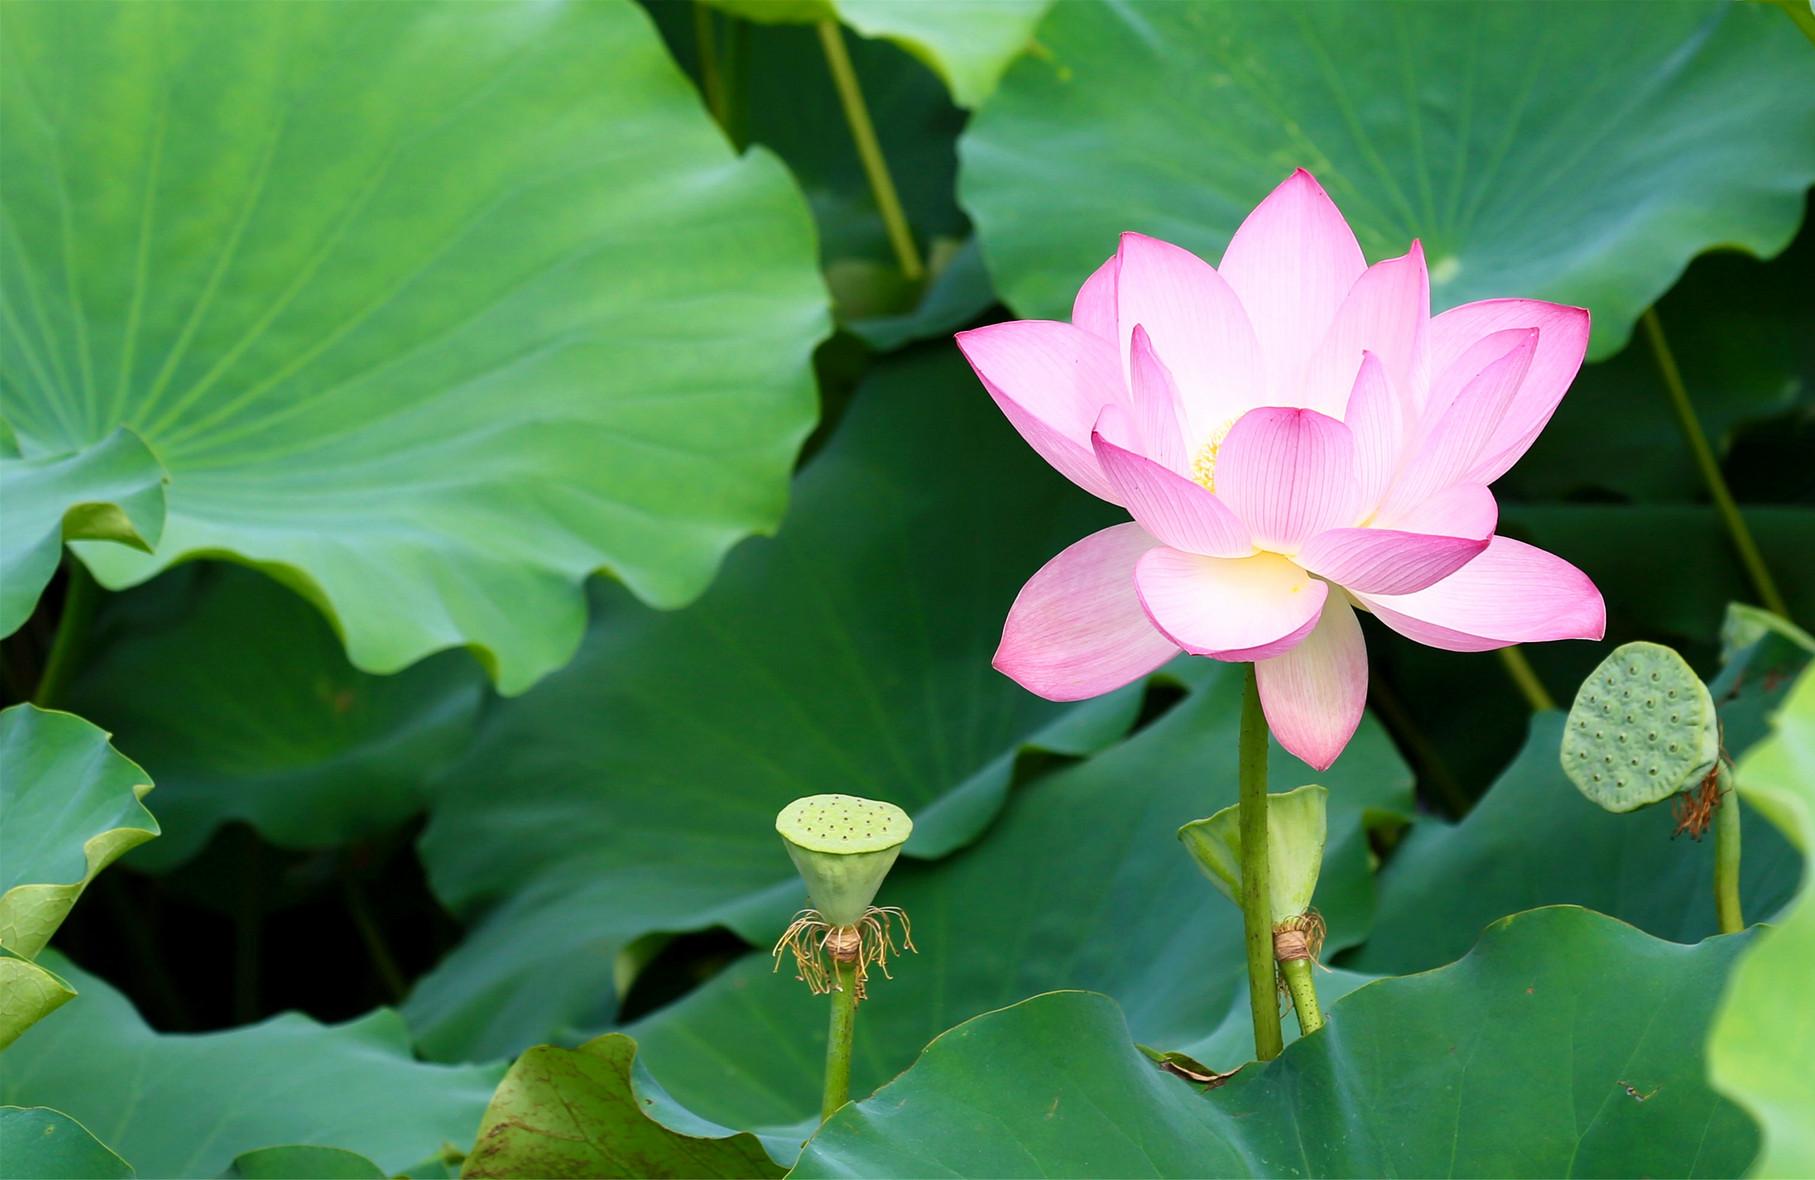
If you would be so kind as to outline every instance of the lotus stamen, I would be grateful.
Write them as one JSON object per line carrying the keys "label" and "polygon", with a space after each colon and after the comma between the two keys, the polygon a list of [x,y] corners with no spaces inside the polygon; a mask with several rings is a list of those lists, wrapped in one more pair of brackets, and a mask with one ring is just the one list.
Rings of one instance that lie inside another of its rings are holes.
{"label": "lotus stamen", "polygon": [[[918,953],[912,941],[910,919],[899,907],[868,907],[857,923],[835,927],[814,909],[799,911],[772,949],[775,973],[780,970],[784,954],[793,954],[797,977],[817,996],[837,990],[836,964],[845,963],[854,966],[853,1002],[867,999],[867,975],[873,965],[888,979],[893,979],[888,967],[889,956],[899,957],[903,950]],[[894,935],[894,922],[901,925],[901,944],[898,948]]]}

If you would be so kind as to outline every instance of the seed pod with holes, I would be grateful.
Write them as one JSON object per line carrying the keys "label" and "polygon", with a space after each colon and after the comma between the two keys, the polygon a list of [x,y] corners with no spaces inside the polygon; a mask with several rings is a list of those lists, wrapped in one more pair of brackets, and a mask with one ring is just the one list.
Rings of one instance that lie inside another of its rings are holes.
{"label": "seed pod with holes", "polygon": [[893,804],[840,794],[824,794],[797,799],[781,811],[775,827],[806,885],[813,907],[834,927],[851,925],[861,919],[912,831],[912,822],[905,812]]}
{"label": "seed pod with holes", "polygon": [[1714,769],[1720,754],[1719,724],[1711,694],[1685,661],[1671,648],[1648,642],[1621,645],[1583,682],[1569,713],[1561,746],[1561,766],[1584,795],[1607,811],[1627,812],[1696,787]]}
{"label": "seed pod with holes", "polygon": [[[1309,909],[1318,879],[1326,840],[1326,788],[1309,784],[1285,793],[1269,794],[1267,810],[1271,920],[1275,925],[1298,917]],[[1239,906],[1241,870],[1241,842],[1237,806],[1230,806],[1209,817],[1185,825],[1178,830],[1179,838],[1215,887]]]}

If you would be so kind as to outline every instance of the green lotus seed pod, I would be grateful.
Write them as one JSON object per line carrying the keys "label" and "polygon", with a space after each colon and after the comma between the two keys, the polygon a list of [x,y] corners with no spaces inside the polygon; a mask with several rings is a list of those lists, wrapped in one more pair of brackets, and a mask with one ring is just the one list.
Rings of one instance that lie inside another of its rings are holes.
{"label": "green lotus seed pod", "polygon": [[779,813],[775,827],[806,885],[810,899],[825,921],[835,926],[851,925],[861,919],[912,831],[912,822],[905,812],[893,804],[840,794],[825,794],[796,799]]}
{"label": "green lotus seed pod", "polygon": [[[1309,784],[1288,792],[1268,795],[1269,872],[1271,919],[1276,926],[1309,910],[1319,875],[1326,839],[1326,788]],[[1216,888],[1239,906],[1241,871],[1241,840],[1237,806],[1230,806],[1209,817],[1185,825],[1178,830],[1179,838]]]}
{"label": "green lotus seed pod", "polygon": [[1697,786],[1717,764],[1720,748],[1719,724],[1710,692],[1687,664],[1672,648],[1648,642],[1621,645],[1583,682],[1569,713],[1561,746],[1561,767],[1585,796],[1609,812],[1628,812]]}

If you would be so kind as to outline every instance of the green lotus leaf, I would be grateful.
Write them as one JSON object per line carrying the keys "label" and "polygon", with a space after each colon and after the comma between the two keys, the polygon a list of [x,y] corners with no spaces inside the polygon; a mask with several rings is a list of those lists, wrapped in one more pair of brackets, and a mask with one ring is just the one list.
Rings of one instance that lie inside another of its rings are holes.
{"label": "green lotus leaf", "polygon": [[387,1174],[370,1160],[360,1155],[337,1148],[313,1146],[277,1146],[241,1153],[221,1176],[221,1180],[383,1180]]}
{"label": "green lotus leaf", "polygon": [[7,525],[0,543],[0,636],[11,635],[30,616],[43,590],[55,572],[66,541],[84,539],[117,542],[151,553],[162,533],[165,512],[164,471],[142,440],[122,427],[82,449],[65,454],[25,458],[0,456],[0,492],[6,504]]}
{"label": "green lotus leaf", "polygon": [[486,1111],[461,1174],[465,1178],[566,1177],[778,1177],[782,1174],[753,1135],[692,1134],[662,1124],[647,1107],[632,1076],[637,1043],[622,1034],[607,1034],[571,1050],[545,1044],[529,1049],[515,1061]]}
{"label": "green lotus leaf", "polygon": [[1729,969],[1752,935],[1715,938],[1692,948],[1658,941],[1616,921],[1573,907],[1521,913],[1493,925],[1466,959],[1436,972],[1369,983],[1333,1005],[1324,1031],[1296,1042],[1273,1062],[1251,1065],[1209,1094],[1154,1067],[1130,1042],[1122,1014],[1108,997],[1078,991],[1042,995],[960,1026],[934,1040],[913,1068],[871,1098],[841,1109],[808,1144],[792,1176],[1383,1176],[1739,1175],[1757,1152],[1758,1134],[1742,1110],[1707,1086],[1697,1033],[1709,1023]]}
{"label": "green lotus leaf", "polygon": [[518,692],[571,657],[585,626],[582,580],[603,568],[662,608],[695,598],[736,539],[777,524],[796,451],[815,418],[810,354],[828,326],[808,210],[780,164],[765,152],[734,156],[639,8],[628,3],[151,6],[110,3],[6,6],[0,30],[4,254],[0,348],[20,361],[0,400],[27,460],[79,451],[126,424],[147,442],[170,474],[164,533],[154,556],[80,542],[78,552],[105,586],[135,585],[184,557],[222,554],[263,569],[316,603],[333,621],[357,667],[391,673],[440,648],[471,647],[506,693]]}
{"label": "green lotus leaf", "polygon": [[1731,661],[1764,640],[1776,637],[1809,656],[1815,656],[1815,637],[1793,623],[1765,609],[1738,602],[1729,604],[1721,629],[1721,647],[1723,663]]}
{"label": "green lotus leaf", "polygon": [[808,23],[837,18],[866,37],[889,39],[921,60],[945,81],[959,106],[974,108],[988,96],[1011,61],[1030,45],[1032,32],[1053,0],[915,0],[914,4],[893,0],[711,0],[714,6],[743,18],[766,23]]}
{"label": "green lotus leaf", "polygon": [[37,963],[0,945],[0,1049],[4,1049],[29,1027],[74,997],[76,993],[66,981]]}
{"label": "green lotus leaf", "polygon": [[74,1176],[88,1180],[128,1180],[135,1175],[134,1169],[74,1119],[58,1111],[42,1107],[0,1106],[0,1140],[7,1148],[0,1156],[0,1176],[10,1180],[63,1180]]}
{"label": "green lotus leaf", "polygon": [[1618,352],[1638,315],[1669,287],[1695,254],[1719,246],[1770,256],[1791,242],[1815,168],[1815,58],[1767,7],[1696,0],[1648,5],[1641,21],[1621,5],[1580,4],[1545,10],[1458,1],[1395,6],[1345,5],[1309,10],[1293,5],[1059,3],[1038,30],[1043,53],[1013,65],[961,141],[961,202],[976,220],[988,265],[1008,303],[1025,317],[1065,318],[1079,283],[1113,251],[1117,233],[1138,229],[1217,259],[1246,213],[1296,166],[1309,167],[1342,208],[1370,259],[1398,255],[1419,237],[1430,260],[1433,304],[1440,308],[1491,296],[1539,297],[1588,307],[1594,315],[1593,358]]}
{"label": "green lotus leaf", "polygon": [[970,237],[946,258],[932,260],[933,272],[925,292],[916,307],[904,312],[855,320],[846,325],[850,332],[878,351],[889,351],[915,341],[943,336],[974,322],[997,301],[976,240]]}
{"label": "green lotus leaf", "polygon": [[[1764,1149],[1752,1176],[1791,1178],[1815,1173],[1815,1129],[1807,1114],[1815,1105],[1815,1080],[1804,1066],[1809,1045],[1815,1045],[1815,1014],[1806,1003],[1785,999],[1801,994],[1815,968],[1815,889],[1806,879],[1774,928],[1760,932],[1756,945],[1740,958],[1710,1034],[1708,1046],[1710,1074],[1715,1087],[1746,1107],[1763,1125]],[[1815,671],[1805,671],[1785,699],[1773,734],[1742,757],[1734,777],[1744,801],[1791,821],[1791,837],[1803,852],[1815,847]]]}
{"label": "green lotus leaf", "polygon": [[837,18],[832,0],[710,0],[712,6],[734,16],[761,23],[808,23]]}
{"label": "green lotus leaf", "polygon": [[[150,1028],[123,995],[49,951],[47,962],[74,983],[81,995],[36,1025],[0,1057],[0,1103],[48,1105],[84,1122],[148,1177],[207,1177],[222,1174],[239,1154],[275,1144],[334,1146],[366,1156],[390,1175],[435,1154],[448,1142],[464,1149],[503,1070],[493,1066],[441,1066],[416,1062],[399,1016],[384,1009],[340,1025],[324,1025],[296,1013],[223,1032],[168,1036]],[[196,1134],[198,1112],[206,1112],[208,1133]]]}
{"label": "green lotus leaf", "polygon": [[[964,1020],[1046,988],[1083,987],[1106,991],[1128,1010],[1136,1037],[1157,1049],[1190,1049],[1210,1042],[1233,1004],[1246,998],[1240,913],[1206,886],[1193,862],[1174,847],[1179,822],[1235,798],[1242,669],[1195,659],[1173,667],[1187,678],[1188,695],[1131,738],[1085,761],[1050,772],[1018,789],[986,838],[959,855],[924,864],[905,860],[890,875],[885,898],[911,915],[918,955],[885,986],[876,986],[859,1011],[853,1060],[853,1095],[864,1095],[907,1066],[930,1038]],[[630,1026],[651,1074],[687,1109],[722,1126],[759,1131],[778,1160],[790,1161],[818,1112],[826,1001],[773,970],[766,944],[689,995]],[[1409,775],[1382,729],[1370,716],[1340,759],[1319,778],[1328,787],[1328,851],[1314,903],[1329,923],[1329,953],[1365,938],[1373,905],[1367,829],[1371,816],[1410,811]],[[1275,746],[1270,758],[1276,779],[1303,781],[1313,773]],[[1251,1034],[1222,1057],[1198,1057],[1215,1070],[1233,1070],[1252,1055]]]}
{"label": "green lotus leaf", "polygon": [[135,868],[164,869],[191,859],[220,824],[245,820],[272,843],[289,848],[330,848],[393,830],[427,805],[427,780],[465,748],[484,698],[484,674],[464,653],[441,653],[388,678],[355,670],[328,622],[304,600],[254,571],[227,564],[195,562],[103,601],[95,617],[89,655],[64,695],[71,708],[107,727],[121,744],[158,769],[158,809],[164,836],[132,855]]}
{"label": "green lotus leaf", "polygon": [[0,946],[24,959],[35,959],[93,878],[122,853],[158,835],[158,823],[140,801],[153,785],[142,769],[110,747],[107,733],[74,715],[24,704],[0,711],[0,757],[7,769],[0,786],[5,822],[0,828]]}
{"label": "green lotus leaf", "polygon": [[[1310,906],[1320,872],[1327,833],[1326,810],[1328,792],[1321,786],[1309,785],[1267,796],[1270,911],[1275,924],[1303,915]],[[1191,822],[1178,829],[1178,837],[1209,880],[1228,900],[1240,905],[1242,839],[1239,827],[1239,806],[1226,807],[1207,818]]]}
{"label": "green lotus leaf", "polygon": [[946,81],[958,106],[975,108],[991,94],[1008,65],[1030,46],[1035,28],[1053,0],[926,0],[908,5],[891,0],[833,0],[842,19],[863,36],[890,38],[921,59]]}
{"label": "green lotus leaf", "polygon": [[753,942],[774,940],[801,902],[800,883],[777,847],[773,817],[791,799],[830,790],[893,801],[914,818],[905,858],[940,857],[968,843],[996,816],[1023,751],[1087,754],[1119,738],[1140,708],[1139,686],[1073,707],[1039,700],[989,667],[1004,616],[1025,579],[1077,537],[1113,522],[1113,512],[1054,474],[1005,423],[954,350],[940,347],[891,357],[861,389],[839,427],[798,478],[789,522],[775,541],[735,552],[718,584],[693,608],[665,615],[641,608],[606,585],[586,645],[573,665],[528,696],[488,711],[471,752],[437,782],[431,821],[419,846],[436,895],[473,922],[468,940],[419,984],[405,1009],[433,1055],[482,1057],[514,1053],[573,1024],[594,1032],[610,1018],[617,949],[646,933],[728,924]]}

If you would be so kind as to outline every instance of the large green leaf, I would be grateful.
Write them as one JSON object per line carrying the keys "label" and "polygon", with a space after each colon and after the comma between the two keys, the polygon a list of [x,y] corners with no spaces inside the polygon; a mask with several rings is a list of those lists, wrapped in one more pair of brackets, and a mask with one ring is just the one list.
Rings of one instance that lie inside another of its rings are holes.
{"label": "large green leaf", "polygon": [[58,566],[65,541],[86,539],[118,542],[151,552],[161,535],[165,511],[162,467],[138,437],[122,427],[77,452],[26,459],[0,452],[0,489],[6,506],[7,526],[0,538],[0,636],[10,635],[26,621]]}
{"label": "large green leaf", "polygon": [[[1815,1053],[1815,1011],[1806,999],[1808,981],[1815,975],[1815,889],[1806,879],[1779,927],[1760,934],[1758,944],[1740,959],[1712,1030],[1708,1049],[1713,1084],[1751,1110],[1764,1126],[1764,1151],[1754,1175],[1789,1178],[1815,1174],[1815,1125],[1808,1116],[1815,1107],[1815,1075],[1806,1067]],[[1778,714],[1776,733],[1741,759],[1735,776],[1743,803],[1764,805],[1789,822],[1791,836],[1805,853],[1815,846],[1815,670],[1803,673]]]}
{"label": "large green leaf", "polygon": [[815,417],[809,354],[828,322],[805,204],[772,156],[732,154],[638,8],[622,1],[596,4],[8,5],[0,16],[5,315],[0,343],[19,360],[0,396],[27,459],[71,452],[130,425],[169,470],[168,520],[155,557],[114,546],[78,548],[103,584],[132,585],[190,554],[228,555],[267,570],[328,612],[358,667],[388,673],[442,647],[471,646],[507,693],[519,691],[570,657],[584,629],[583,578],[607,568],[646,600],[670,608],[698,595],[733,541],[777,523],[796,450]]}
{"label": "large green leaf", "polygon": [[879,0],[710,0],[717,7],[754,21],[796,23],[839,19],[867,37],[889,39],[922,60],[945,81],[959,106],[974,107],[988,97],[1007,65],[1030,45],[1033,29],[1053,0]]}
{"label": "large green leaf", "polygon": [[1639,313],[1665,291],[1695,253],[1722,245],[1770,256],[1791,241],[1815,167],[1815,58],[1777,14],[1764,7],[1700,0],[1646,5],[1642,20],[1625,6],[1456,3],[1334,5],[1074,2],[1057,5],[1037,32],[1045,54],[1016,63],[961,141],[961,200],[976,221],[997,287],[1021,315],[1063,318],[1080,283],[1113,249],[1117,232],[1141,229],[1216,259],[1246,212],[1297,165],[1310,168],[1342,207],[1370,258],[1399,254],[1419,236],[1431,261],[1433,302],[1440,308],[1488,296],[1542,297],[1586,306],[1594,313],[1593,357],[1617,352]]}
{"label": "large green leaf", "polygon": [[[1559,711],[1533,717],[1527,743],[1466,818],[1454,826],[1431,820],[1418,822],[1395,851],[1379,877],[1379,910],[1373,935],[1344,965],[1370,972],[1395,973],[1429,968],[1457,957],[1488,921],[1541,904],[1576,903],[1608,913],[1661,937],[1689,943],[1717,931],[1712,888],[1714,842],[1672,837],[1674,821],[1668,804],[1621,815],[1609,814],[1583,797],[1562,771],[1559,759],[1564,717]],[[1767,714],[1779,704],[1810,652],[1769,633],[1738,651],[1710,688],[1718,704],[1728,750],[1744,752],[1765,734]],[[1771,824],[1749,808],[1743,815],[1742,893],[1745,912],[1753,921],[1768,918],[1793,894],[1802,871],[1802,859]]]}
{"label": "large green leaf", "polygon": [[462,1177],[776,1177],[782,1175],[755,1138],[745,1133],[727,1137],[683,1133],[652,1119],[632,1080],[636,1043],[623,1035],[607,1034],[572,1050],[546,1045],[531,1048],[515,1061],[484,1116],[475,1145],[462,1170]]}
{"label": "large green leaf", "polygon": [[122,994],[53,955],[47,956],[82,992],[78,998],[41,1022],[0,1057],[0,1102],[51,1106],[78,1119],[148,1177],[213,1177],[227,1169],[241,1152],[278,1144],[335,1146],[365,1155],[391,1174],[438,1153],[446,1142],[464,1150],[503,1070],[492,1066],[440,1066],[414,1061],[401,1019],[384,1009],[343,1025],[326,1026],[294,1013],[228,1032],[165,1036],[148,1027]]}
{"label": "large green leaf", "polygon": [[888,351],[914,341],[942,337],[975,321],[997,301],[974,237],[957,247],[932,276],[917,306],[897,314],[879,315],[853,321],[846,325],[852,333],[877,350]]}
{"label": "large green leaf", "polygon": [[972,109],[987,98],[1010,63],[1031,45],[1033,30],[1054,0],[922,0],[908,5],[895,0],[833,0],[842,20],[868,37],[887,37],[922,59],[946,80],[958,105]]}
{"label": "large green leaf", "polygon": [[89,1180],[124,1180],[135,1175],[133,1168],[89,1133],[79,1122],[58,1111],[40,1107],[0,1106],[0,1143],[6,1147],[0,1154],[0,1176],[10,1180],[60,1180],[77,1176]]}
{"label": "large green leaf", "polygon": [[26,1029],[74,997],[76,992],[68,982],[43,966],[0,945],[0,1050],[10,1043]]}
{"label": "large green leaf", "polygon": [[[894,980],[874,979],[857,1019],[853,1093],[865,1093],[908,1065],[928,1039],[962,1020],[1044,989],[1081,986],[1106,991],[1126,1007],[1138,1038],[1162,1050],[1207,1044],[1244,988],[1240,912],[1210,886],[1176,838],[1178,825],[1235,801],[1241,669],[1201,660],[1182,665],[1197,687],[1165,715],[1121,745],[1019,788],[986,839],[947,860],[897,866],[877,900],[907,910],[920,953],[893,965]],[[651,1072],[686,1108],[726,1126],[764,1129],[779,1158],[786,1158],[801,1136],[786,1133],[814,1111],[822,1063],[827,998],[810,996],[786,968],[778,975],[760,951],[632,1028]],[[1329,844],[1315,903],[1329,923],[1332,950],[1366,936],[1373,904],[1364,816],[1409,810],[1409,777],[1383,732],[1369,718],[1337,764],[1320,776],[1274,747],[1271,783],[1279,789],[1317,780],[1329,789]],[[1224,1070],[1248,1060],[1252,1038],[1233,1046],[1234,1057],[1204,1062]]]}
{"label": "large green leaf", "polygon": [[872,1098],[837,1113],[806,1148],[795,1176],[1423,1176],[1427,1177],[1730,1176],[1742,1171],[1757,1149],[1757,1133],[1740,1109],[1708,1088],[1699,1041],[1743,934],[1688,947],[1658,941],[1590,911],[1562,908],[1517,915],[1493,926],[1465,960],[1437,972],[1369,984],[1334,1005],[1327,1028],[1209,1093],[1155,1069],[1129,1042],[1121,1014],[1105,996],[1071,992],[1040,996],[954,1029],[931,1044],[913,1069]]}
{"label": "large green leaf", "polygon": [[371,1161],[360,1155],[338,1148],[302,1146],[279,1146],[257,1149],[239,1154],[227,1171],[221,1174],[221,1180],[383,1180],[386,1174]]}
{"label": "large green leaf", "polygon": [[34,962],[91,880],[121,854],[159,834],[158,823],[140,801],[153,787],[145,772],[110,746],[106,732],[72,714],[22,704],[0,712],[0,815],[0,985],[0,1048],[10,1043],[30,1025],[72,997],[76,991],[53,970]]}
{"label": "large green leaf", "polygon": [[163,868],[188,860],[223,822],[244,819],[279,846],[312,848],[339,845],[393,828],[425,805],[427,779],[465,746],[483,699],[483,673],[460,653],[444,653],[388,678],[354,670],[329,624],[303,600],[263,576],[234,566],[193,563],[105,602],[94,623],[93,652],[67,693],[71,707],[103,724],[159,774],[159,812],[164,837],[132,858],[138,867]]}
{"label": "large green leaf", "polygon": [[34,958],[48,941],[89,882],[120,854],[158,835],[158,823],[140,801],[153,786],[143,770],[110,747],[107,733],[72,714],[22,704],[0,712],[0,757],[7,769],[0,790],[6,822],[0,826],[0,944],[17,954]]}
{"label": "large green leaf", "polygon": [[470,755],[446,775],[420,849],[438,896],[467,914],[491,905],[464,946],[421,983],[406,1009],[433,1053],[479,1057],[516,1051],[571,1022],[592,1026],[609,1019],[615,949],[643,933],[730,924],[760,941],[799,903],[801,887],[773,831],[773,815],[792,798],[834,789],[899,803],[916,816],[909,856],[940,856],[971,839],[1000,807],[1019,753],[1030,744],[1062,753],[1087,753],[1122,734],[1139,704],[1138,688],[1069,709],[1034,698],[989,667],[1004,615],[1024,579],[1074,538],[1111,521],[1111,512],[1055,475],[1014,435],[951,349],[893,360],[864,387],[835,436],[798,480],[790,522],[776,541],[738,551],[718,585],[695,607],[668,615],[641,608],[608,586],[581,657],[534,693],[491,712]]}

